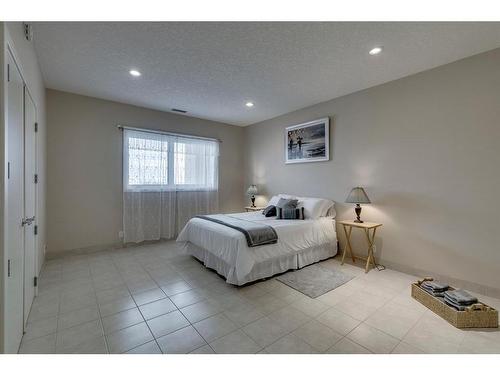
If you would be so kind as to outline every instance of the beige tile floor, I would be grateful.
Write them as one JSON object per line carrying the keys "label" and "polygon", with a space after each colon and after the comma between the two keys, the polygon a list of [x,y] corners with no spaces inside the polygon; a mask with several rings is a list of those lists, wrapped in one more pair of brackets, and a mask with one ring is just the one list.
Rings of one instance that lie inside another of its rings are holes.
{"label": "beige tile floor", "polygon": [[[496,329],[458,330],[410,298],[410,284],[416,277],[390,270],[363,272],[362,268],[348,264],[341,266],[337,258],[321,262],[323,266],[341,270],[356,276],[350,282],[315,299],[310,298],[273,279],[238,288],[225,283],[222,278],[182,252],[174,241],[159,244],[74,256],[47,261],[40,276],[39,291],[32,308],[19,353],[500,353],[500,331]],[[500,300],[480,297],[494,307],[500,308]]]}

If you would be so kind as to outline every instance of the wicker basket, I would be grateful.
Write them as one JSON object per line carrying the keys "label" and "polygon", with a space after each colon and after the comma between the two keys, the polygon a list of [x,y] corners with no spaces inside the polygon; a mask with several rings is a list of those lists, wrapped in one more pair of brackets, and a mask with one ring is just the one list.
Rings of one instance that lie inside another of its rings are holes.
{"label": "wicker basket", "polygon": [[[411,295],[415,299],[457,328],[498,328],[498,311],[495,309],[481,302],[471,305],[464,311],[459,311],[449,306],[439,299],[433,296],[421,288],[420,284],[424,281],[432,281],[432,278],[426,278],[424,279],[412,284]],[[451,286],[448,290],[454,290]]]}

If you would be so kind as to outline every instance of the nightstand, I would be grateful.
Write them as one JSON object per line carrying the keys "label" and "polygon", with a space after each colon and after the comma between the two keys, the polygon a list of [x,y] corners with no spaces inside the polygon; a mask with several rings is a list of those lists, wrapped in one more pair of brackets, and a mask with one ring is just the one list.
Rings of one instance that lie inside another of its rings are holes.
{"label": "nightstand", "polygon": [[246,207],[245,208],[246,212],[260,211],[264,209],[266,207],[254,207],[248,206]]}
{"label": "nightstand", "polygon": [[[373,254],[374,244],[374,240],[377,228],[383,225],[379,223],[368,222],[358,223],[352,220],[347,220],[343,221],[338,221],[343,227],[346,238],[346,247],[344,250],[342,258],[342,264],[344,264],[345,256],[348,251],[354,263],[356,258],[360,259],[362,260],[366,260],[365,274],[369,269],[371,262],[375,268],[376,267],[374,258]],[[368,246],[367,250],[368,254],[367,258],[358,257],[354,255],[351,246],[350,239],[352,228],[358,228],[363,229],[367,240]]]}

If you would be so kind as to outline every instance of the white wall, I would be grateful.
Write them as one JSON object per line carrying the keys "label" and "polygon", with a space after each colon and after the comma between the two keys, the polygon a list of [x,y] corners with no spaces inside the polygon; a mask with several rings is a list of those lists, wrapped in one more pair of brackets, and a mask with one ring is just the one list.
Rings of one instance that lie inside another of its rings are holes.
{"label": "white wall", "polygon": [[[0,145],[1,196],[4,197],[5,160],[4,161],[5,147],[5,120],[3,108],[4,100],[3,94],[6,83],[6,74],[4,64],[7,43],[14,52],[16,60],[20,66],[23,77],[32,95],[37,107],[37,121],[39,125],[37,158],[39,179],[38,190],[37,215],[37,223],[39,227],[38,243],[38,265],[40,269],[43,264],[46,235],[45,204],[46,161],[45,154],[46,147],[45,96],[45,91],[42,75],[38,63],[33,44],[24,38],[23,26],[21,22],[0,23],[1,57],[0,65],[2,73],[1,80],[0,111],[2,115],[0,123]],[[1,231],[0,238],[2,267],[0,269],[0,280],[3,280],[6,267],[3,256],[3,236],[4,198],[2,198],[0,208]],[[3,352],[3,326],[0,325],[0,352]],[[3,285],[1,285],[0,298],[3,311]],[[0,320],[3,324],[3,312],[1,312]]]}
{"label": "white wall", "polygon": [[118,234],[122,229],[122,132],[117,129],[117,124],[171,131],[215,138],[222,140],[220,147],[219,182],[219,200],[221,210],[225,212],[243,211],[243,196],[243,129],[236,126],[148,109],[90,97],[53,90],[47,90],[48,150],[48,254],[54,254],[76,249],[99,248],[117,245],[121,242]]}
{"label": "white wall", "polygon": [[[364,206],[362,215],[365,220],[383,222],[376,242],[377,250],[376,257],[379,262],[408,272],[436,275],[477,291],[500,294],[500,253],[498,243],[498,215],[500,211],[497,194],[500,183],[500,48],[431,70],[287,114],[245,128],[247,184],[255,183],[267,191],[267,195],[283,192],[305,196],[327,197],[337,201],[338,219],[353,219],[353,206],[343,203],[351,188],[358,185],[364,186],[373,204]],[[325,162],[284,165],[284,127],[327,116],[332,119],[330,133],[331,161]],[[361,233],[354,233],[356,247],[365,246]],[[261,197],[258,203],[263,204],[266,197]]]}

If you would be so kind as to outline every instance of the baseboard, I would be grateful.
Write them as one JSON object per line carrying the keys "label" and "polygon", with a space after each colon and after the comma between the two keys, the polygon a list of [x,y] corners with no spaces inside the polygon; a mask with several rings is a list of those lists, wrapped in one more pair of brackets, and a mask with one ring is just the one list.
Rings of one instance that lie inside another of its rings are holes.
{"label": "baseboard", "polygon": [[421,278],[426,277],[431,277],[445,283],[449,284],[456,288],[461,288],[487,296],[495,298],[500,298],[500,289],[493,287],[480,284],[465,280],[455,278],[433,272],[427,271],[413,267],[400,264],[384,260],[380,262],[389,269],[417,276]]}
{"label": "baseboard", "polygon": [[73,249],[57,251],[47,251],[46,256],[46,261],[60,258],[68,256],[80,255],[85,254],[89,254],[106,250],[123,248],[125,246],[121,243],[111,243],[113,244],[99,245],[91,246]]}
{"label": "baseboard", "polygon": [[103,245],[98,245],[79,248],[54,252],[48,251],[45,258],[46,261],[65,257],[70,256],[89,254],[95,253],[108,250],[115,250],[119,249],[135,247],[168,241],[172,241],[165,239],[158,240],[154,240],[146,241],[139,243],[125,243],[119,242]]}

